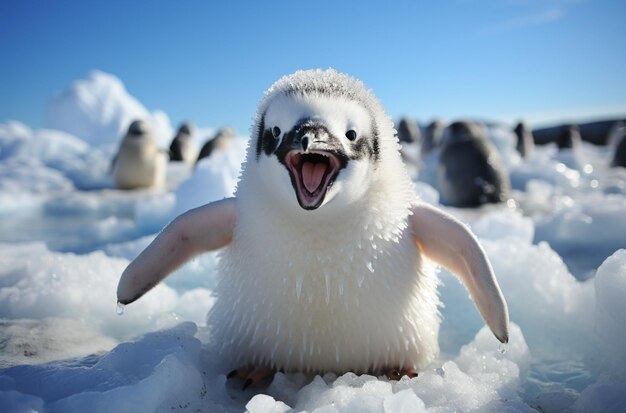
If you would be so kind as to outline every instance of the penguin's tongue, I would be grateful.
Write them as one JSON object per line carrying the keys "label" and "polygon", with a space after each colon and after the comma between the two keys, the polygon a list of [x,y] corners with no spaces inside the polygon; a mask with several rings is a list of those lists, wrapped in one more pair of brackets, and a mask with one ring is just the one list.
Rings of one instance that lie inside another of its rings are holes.
{"label": "penguin's tongue", "polygon": [[336,155],[329,152],[321,151],[309,152],[305,153],[293,150],[287,153],[285,157],[285,164],[290,172],[292,179],[292,183],[297,196],[298,201],[301,207],[308,210],[316,209],[321,205],[326,195],[328,189],[333,183],[340,169],[340,162]]}
{"label": "penguin's tongue", "polygon": [[323,163],[304,162],[301,169],[303,183],[306,189],[309,193],[313,193],[319,188],[322,183],[325,174],[327,169],[327,165]]}

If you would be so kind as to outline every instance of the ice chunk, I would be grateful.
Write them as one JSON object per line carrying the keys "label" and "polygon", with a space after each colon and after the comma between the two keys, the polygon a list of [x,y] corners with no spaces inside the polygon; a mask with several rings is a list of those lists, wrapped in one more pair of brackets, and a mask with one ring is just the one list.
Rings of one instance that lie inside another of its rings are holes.
{"label": "ice chunk", "polygon": [[626,322],[626,249],[620,249],[608,258],[599,268],[594,281],[596,302],[595,311],[595,323],[596,343],[598,350],[596,355],[605,366],[605,370],[616,376],[622,380],[626,380]]}
{"label": "ice chunk", "polygon": [[386,397],[383,402],[384,413],[415,413],[426,412],[426,408],[424,402],[418,398],[416,394],[409,389],[405,389]]}
{"label": "ice chunk", "polygon": [[283,402],[274,400],[274,398],[270,396],[262,394],[258,394],[251,399],[246,405],[246,408],[249,413],[283,413],[292,409]]}
{"label": "ice chunk", "polygon": [[[104,336],[119,339],[126,339],[155,328],[172,313],[176,311],[178,296],[175,291],[163,284],[156,287],[140,301],[127,307],[125,316],[120,318],[115,314],[116,292],[117,281],[129,261],[108,257],[101,252],[79,256],[72,254],[53,253],[41,244],[26,244],[14,245],[0,244],[0,318],[23,319],[45,319],[51,317],[71,319],[76,318],[87,320],[93,328]],[[59,347],[64,340],[65,335],[60,335]],[[91,335],[84,336],[91,340]]]}

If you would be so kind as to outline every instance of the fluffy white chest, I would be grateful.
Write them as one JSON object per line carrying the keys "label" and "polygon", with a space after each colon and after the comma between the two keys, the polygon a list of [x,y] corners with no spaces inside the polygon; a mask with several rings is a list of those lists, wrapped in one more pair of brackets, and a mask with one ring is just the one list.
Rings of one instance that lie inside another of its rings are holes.
{"label": "fluffy white chest", "polygon": [[375,220],[366,223],[359,217],[309,225],[287,220],[277,223],[274,213],[241,209],[236,228],[234,242],[222,254],[220,265],[220,279],[216,290],[218,299],[209,315],[209,323],[217,337],[223,338],[223,350],[232,357],[234,363],[272,366],[279,369],[317,372],[334,371],[375,372],[385,368],[422,367],[437,355],[439,322],[436,280],[432,274],[423,272],[422,259],[408,228],[378,228]]}

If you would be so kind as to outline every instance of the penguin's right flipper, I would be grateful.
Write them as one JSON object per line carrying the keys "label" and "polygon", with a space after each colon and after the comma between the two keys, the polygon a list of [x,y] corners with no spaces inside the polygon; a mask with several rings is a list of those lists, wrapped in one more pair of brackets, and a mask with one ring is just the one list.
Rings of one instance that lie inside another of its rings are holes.
{"label": "penguin's right flipper", "polygon": [[171,222],[137,258],[130,263],[123,273],[119,282],[117,292],[118,302],[125,304],[132,303],[187,261],[203,252],[219,249],[230,243],[232,239],[235,219],[235,198],[227,198],[189,211],[181,215]]}

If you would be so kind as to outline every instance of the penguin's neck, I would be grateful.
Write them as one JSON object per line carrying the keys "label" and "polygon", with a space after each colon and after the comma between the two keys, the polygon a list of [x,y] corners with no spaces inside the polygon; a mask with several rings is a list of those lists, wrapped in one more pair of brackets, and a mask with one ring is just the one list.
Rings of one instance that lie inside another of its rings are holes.
{"label": "penguin's neck", "polygon": [[371,186],[361,198],[342,210],[324,211],[335,207],[331,203],[322,206],[317,210],[310,211],[294,209],[294,206],[285,206],[270,198],[258,187],[242,187],[238,194],[239,201],[238,222],[246,232],[253,227],[253,234],[272,234],[271,238],[277,241],[309,243],[323,250],[343,245],[371,244],[380,241],[397,241],[402,235],[407,225],[407,221],[414,195],[412,188],[404,182],[381,182],[373,181]]}

